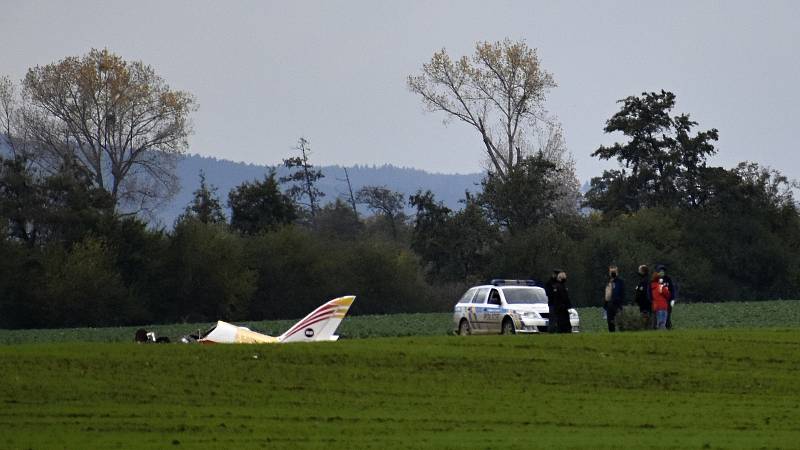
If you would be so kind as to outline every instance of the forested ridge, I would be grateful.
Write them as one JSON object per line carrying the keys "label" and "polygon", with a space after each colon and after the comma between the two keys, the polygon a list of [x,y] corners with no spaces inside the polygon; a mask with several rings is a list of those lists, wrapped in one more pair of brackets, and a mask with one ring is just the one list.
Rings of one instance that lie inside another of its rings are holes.
{"label": "forested ridge", "polygon": [[[412,195],[419,189],[430,190],[444,203],[452,209],[459,209],[466,190],[475,192],[482,178],[482,173],[461,174],[449,173],[437,173],[406,167],[386,165],[354,165],[350,166],[330,165],[320,165],[319,169],[326,175],[318,183],[320,190],[325,193],[324,203],[332,202],[337,198],[345,200],[348,194],[348,189],[344,171],[347,168],[353,189],[357,190],[366,185],[385,185],[395,191],[403,193],[407,196]],[[157,210],[154,219],[169,228],[191,200],[199,172],[203,171],[209,183],[217,187],[221,193],[227,192],[243,182],[261,178],[270,166],[238,162],[193,154],[188,154],[177,162],[176,172],[181,184],[181,190],[164,205]],[[289,171],[278,162],[275,163],[278,176],[285,176]],[[359,206],[361,212],[367,213],[367,208]],[[407,207],[407,212],[411,212],[411,208]]]}

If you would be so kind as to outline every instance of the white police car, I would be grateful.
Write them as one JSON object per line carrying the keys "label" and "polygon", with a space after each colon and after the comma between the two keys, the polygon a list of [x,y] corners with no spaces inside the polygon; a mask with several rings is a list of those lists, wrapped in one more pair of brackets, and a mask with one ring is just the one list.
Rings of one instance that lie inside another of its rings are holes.
{"label": "white police car", "polygon": [[[459,335],[482,334],[504,334],[548,332],[549,310],[545,290],[535,285],[534,280],[491,280],[493,284],[471,287],[461,298],[455,306],[454,315],[454,324]],[[573,332],[579,332],[580,322],[576,309],[570,309],[569,313]]]}

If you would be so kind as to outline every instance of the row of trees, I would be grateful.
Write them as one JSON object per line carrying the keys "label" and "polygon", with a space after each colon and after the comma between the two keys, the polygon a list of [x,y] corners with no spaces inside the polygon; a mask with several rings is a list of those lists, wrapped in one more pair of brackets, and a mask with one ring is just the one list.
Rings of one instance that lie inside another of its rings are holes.
{"label": "row of trees", "polygon": [[[148,228],[144,211],[169,192],[169,160],[180,155],[189,129],[188,115],[194,104],[190,95],[169,90],[147,65],[125,62],[104,50],[29,71],[19,92],[7,79],[0,85],[3,134],[10,148],[0,161],[0,327],[40,327],[135,324],[158,322],[296,318],[329,297],[357,294],[354,314],[448,310],[466,286],[497,276],[544,278],[556,265],[569,271],[573,302],[579,305],[600,304],[607,265],[616,263],[630,279],[639,263],[666,263],[681,286],[681,297],[692,302],[795,297],[800,289],[800,221],[792,192],[796,185],[778,172],[747,161],[728,169],[707,164],[719,134],[716,129],[700,131],[688,114],[674,114],[675,95],[664,90],[621,99],[620,110],[607,121],[605,131],[621,135],[620,143],[597,148],[594,157],[619,161],[619,167],[593,179],[588,193],[582,195],[559,123],[544,107],[547,92],[556,86],[553,76],[542,69],[535,51],[520,42],[479,43],[473,56],[454,60],[442,49],[407,84],[429,109],[472,127],[486,152],[486,176],[475,192],[466,192],[460,210],[447,209],[429,190],[408,197],[383,186],[368,186],[325,204],[316,185],[324,175],[313,166],[310,142],[301,137],[293,155],[283,161],[290,174],[279,179],[273,170],[228,192],[226,203],[202,173],[192,201],[170,231]],[[372,215],[359,216],[358,203],[366,205]],[[157,157],[159,169],[147,170]]]}
{"label": "row of trees", "polygon": [[[353,313],[382,313],[438,310],[435,288],[426,283],[417,258],[400,237],[407,234],[401,195],[379,186],[364,187],[351,197],[377,212],[375,216],[362,221],[353,206],[341,200],[321,206],[314,201],[315,181],[323,176],[309,163],[309,142],[302,138],[298,147],[304,161],[299,166],[295,157],[284,160],[286,165],[297,169],[279,181],[272,169],[263,179],[246,182],[228,192],[229,219],[215,188],[207,183],[202,173],[193,199],[170,231],[153,229],[136,216],[119,214],[110,195],[74,171],[42,176],[26,167],[21,158],[3,158],[0,170],[0,213],[3,237],[0,247],[0,327],[34,327],[115,325],[160,322],[258,319],[298,317],[313,309],[323,300],[350,293],[360,296]],[[448,301],[455,293],[449,292],[439,297]]]}
{"label": "row of trees", "polygon": [[[708,165],[708,157],[716,153],[717,129],[696,131],[697,123],[687,114],[674,114],[675,94],[666,91],[648,92],[620,100],[621,109],[608,120],[604,131],[623,135],[623,141],[596,149],[591,155],[604,160],[616,159],[620,167],[592,179],[589,190],[579,202],[569,159],[552,150],[564,147],[542,130],[560,129],[552,117],[547,117],[541,104],[548,89],[555,86],[551,76],[541,70],[535,51],[518,42],[479,43],[473,56],[452,61],[444,50],[435,54],[419,75],[408,77],[410,90],[420,95],[426,107],[472,126],[484,144],[490,164],[480,193],[473,199],[467,196],[465,209],[455,214],[436,202],[429,193],[411,199],[418,209],[412,246],[426,264],[431,280],[460,279],[475,281],[497,275],[546,277],[552,267],[568,268],[578,304],[599,304],[607,266],[613,263],[627,269],[632,279],[639,264],[666,263],[681,282],[681,298],[691,301],[715,301],[795,297],[800,291],[800,223],[793,191],[798,185],[777,171],[745,161],[730,169]],[[548,143],[538,148],[525,147],[538,132],[538,142]],[[516,127],[527,121],[529,127]],[[473,245],[462,253],[465,244]]]}

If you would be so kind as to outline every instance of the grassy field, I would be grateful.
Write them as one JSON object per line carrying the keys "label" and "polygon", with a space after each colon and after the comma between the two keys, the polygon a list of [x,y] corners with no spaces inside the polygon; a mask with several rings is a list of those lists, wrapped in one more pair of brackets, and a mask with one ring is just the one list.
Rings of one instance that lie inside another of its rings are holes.
{"label": "grassy field", "polygon": [[0,352],[0,448],[280,448],[284,447],[345,448],[429,447],[442,448],[572,448],[791,448],[800,443],[800,333],[795,329],[724,329],[604,334],[466,337],[444,336],[341,340],[337,343],[256,346],[142,345],[127,343],[72,343],[3,345]]}
{"label": "grassy field", "polygon": [[[675,329],[794,327],[800,325],[800,300],[783,300],[778,301],[744,302],[709,304],[678,304],[674,311]],[[339,328],[339,334],[345,338],[420,336],[442,336],[453,332],[452,313],[435,313],[430,314],[401,314],[381,316],[348,316]],[[8,344],[58,342],[131,342],[137,327],[118,327],[114,328],[86,328],[43,330],[0,330],[0,344]],[[206,329],[210,323],[196,324],[152,325],[145,328],[155,331],[158,336],[167,336],[174,340],[186,334]],[[601,332],[606,330],[606,324],[602,319],[601,308],[579,308],[583,332]],[[296,320],[248,322],[243,323],[255,330],[272,335],[277,335],[288,329]]]}

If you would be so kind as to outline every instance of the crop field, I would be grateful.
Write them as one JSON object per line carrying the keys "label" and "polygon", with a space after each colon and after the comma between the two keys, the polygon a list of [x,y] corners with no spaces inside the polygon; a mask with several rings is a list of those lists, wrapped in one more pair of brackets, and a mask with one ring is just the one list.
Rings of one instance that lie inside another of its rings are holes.
{"label": "crop field", "polygon": [[[673,319],[676,329],[796,327],[800,324],[800,299],[775,301],[679,304],[674,309]],[[408,336],[441,336],[453,333],[452,313],[431,313],[427,314],[401,314],[378,316],[349,316],[340,324],[339,333],[343,338],[395,337]],[[0,344],[63,342],[131,342],[137,327],[118,327],[114,328],[85,328],[42,330],[0,330]],[[211,323],[197,324],[152,325],[144,327],[156,332],[158,336],[166,336],[173,340],[197,331],[207,329]],[[606,328],[601,308],[579,308],[583,332],[603,332]],[[246,322],[242,324],[255,330],[272,335],[277,335],[288,329],[297,320],[280,320],[274,321]]]}
{"label": "crop field", "polygon": [[[339,330],[344,339],[336,343],[255,346],[137,345],[130,342],[136,327],[0,331],[0,423],[0,448],[280,448],[284,447],[343,448],[429,447],[434,448],[563,448],[578,447],[605,448],[794,448],[800,440],[800,301],[766,301],[762,302],[677,305],[674,312],[675,330],[608,334],[599,308],[579,308],[584,333],[577,335],[454,337],[450,313],[347,317]],[[176,324],[145,327],[173,340],[209,324]],[[277,336],[295,320],[245,323],[254,329]]]}
{"label": "crop field", "polygon": [[800,443],[800,333],[795,329],[720,329],[566,335],[464,337],[448,336],[351,339],[333,343],[281,345],[138,345],[130,343],[63,343],[0,345],[0,448],[388,448],[419,447],[442,448],[621,448],[790,448]]}

